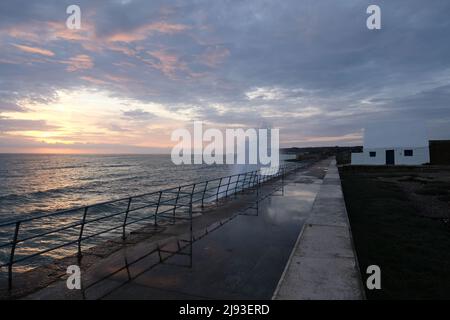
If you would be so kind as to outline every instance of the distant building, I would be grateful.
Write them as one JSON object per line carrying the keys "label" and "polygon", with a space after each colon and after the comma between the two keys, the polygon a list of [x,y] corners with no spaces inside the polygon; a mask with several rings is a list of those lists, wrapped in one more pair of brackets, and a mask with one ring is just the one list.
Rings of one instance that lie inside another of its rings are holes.
{"label": "distant building", "polygon": [[432,140],[429,142],[430,150],[430,156],[431,164],[436,165],[450,165],[450,140]]}
{"label": "distant building", "polygon": [[430,162],[429,144],[425,125],[418,123],[382,123],[377,125],[372,125],[365,128],[364,133],[364,140],[363,151],[359,153],[351,153],[351,165],[420,165]]}
{"label": "distant building", "polygon": [[280,156],[280,161],[295,160],[296,158],[296,154],[284,154],[282,153],[278,156]]}

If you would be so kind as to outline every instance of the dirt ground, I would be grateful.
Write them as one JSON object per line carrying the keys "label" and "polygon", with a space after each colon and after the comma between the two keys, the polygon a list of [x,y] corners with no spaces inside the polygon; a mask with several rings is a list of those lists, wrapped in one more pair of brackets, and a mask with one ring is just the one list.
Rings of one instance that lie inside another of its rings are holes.
{"label": "dirt ground", "polygon": [[395,183],[404,191],[417,209],[418,214],[428,218],[439,219],[449,227],[450,211],[450,167],[446,170],[435,171],[427,172],[429,171],[422,172],[412,171],[397,177],[379,177],[380,180]]}
{"label": "dirt ground", "polygon": [[450,228],[450,166],[431,166],[427,167],[400,167],[396,170],[391,168],[381,167],[377,170],[371,170],[362,174],[380,181],[391,183],[400,188],[407,196],[417,210],[417,214],[423,217],[440,220]]}
{"label": "dirt ground", "polygon": [[421,167],[395,167],[345,166],[340,168],[341,181],[353,236],[363,279],[368,276],[365,271],[369,265],[378,265],[382,271],[382,290],[366,290],[367,299],[449,299],[450,293],[450,250],[449,202],[450,190],[450,167],[425,166]]}

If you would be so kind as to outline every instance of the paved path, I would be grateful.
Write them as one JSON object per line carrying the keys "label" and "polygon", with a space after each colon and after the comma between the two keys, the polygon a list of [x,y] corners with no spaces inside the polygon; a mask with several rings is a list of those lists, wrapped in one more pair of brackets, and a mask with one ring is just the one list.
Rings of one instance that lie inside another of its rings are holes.
{"label": "paved path", "polygon": [[[145,241],[117,252],[82,272],[83,290],[68,290],[64,279],[27,297],[31,299],[260,299],[271,299],[304,223],[310,215],[313,203],[323,180],[319,178],[330,162],[329,160],[292,174],[286,178],[283,192],[278,191],[260,202],[258,211],[251,209],[240,215],[232,215],[217,222],[207,228],[208,234],[202,237],[206,230],[195,229],[196,239],[192,247],[192,256],[189,246],[180,251],[186,255],[177,254],[172,256],[162,252],[164,263],[159,263],[159,255],[154,253],[154,244]],[[164,251],[176,251],[176,241],[159,244]],[[199,225],[198,221],[194,219],[194,226]]]}
{"label": "paved path", "polygon": [[278,299],[347,299],[351,300],[364,298],[363,290],[354,249],[338,171],[336,167],[336,163],[333,159],[330,165],[321,187],[314,203],[311,214],[304,226],[273,298]]}

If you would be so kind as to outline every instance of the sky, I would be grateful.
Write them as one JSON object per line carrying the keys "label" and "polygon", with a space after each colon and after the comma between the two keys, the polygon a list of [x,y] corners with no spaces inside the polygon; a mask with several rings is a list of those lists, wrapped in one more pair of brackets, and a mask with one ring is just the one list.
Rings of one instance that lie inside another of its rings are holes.
{"label": "sky", "polygon": [[[149,0],[76,1],[54,0],[1,0],[0,5],[0,152],[83,153],[170,153],[172,131],[182,127],[191,128],[193,120],[202,120],[208,128],[249,128],[272,127],[280,129],[281,147],[362,145],[364,127],[393,120],[426,123],[429,139],[450,139],[450,2],[446,0],[368,0],[273,0],[217,0],[171,1]],[[71,30],[66,27],[66,8],[73,3],[81,7],[81,30]],[[381,7],[381,30],[369,30],[366,26],[367,6],[375,4]]]}

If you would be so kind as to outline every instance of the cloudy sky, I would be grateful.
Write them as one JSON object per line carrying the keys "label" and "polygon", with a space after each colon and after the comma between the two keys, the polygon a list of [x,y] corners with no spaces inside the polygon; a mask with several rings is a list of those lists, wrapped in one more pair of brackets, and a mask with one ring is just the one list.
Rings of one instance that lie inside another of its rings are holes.
{"label": "cloudy sky", "polygon": [[[131,0],[95,1],[1,0],[0,8],[0,152],[166,152],[171,145],[170,134],[174,129],[191,126],[193,120],[202,120],[210,127],[253,127],[270,126],[280,128],[281,146],[353,145],[361,143],[364,127],[369,123],[397,120],[426,122],[430,139],[450,139],[450,4],[449,0],[369,0],[283,0],[189,1]],[[80,31],[66,28],[66,7],[72,4],[80,5],[82,14]],[[371,4],[380,5],[382,14],[382,30],[367,30],[367,8]]]}

